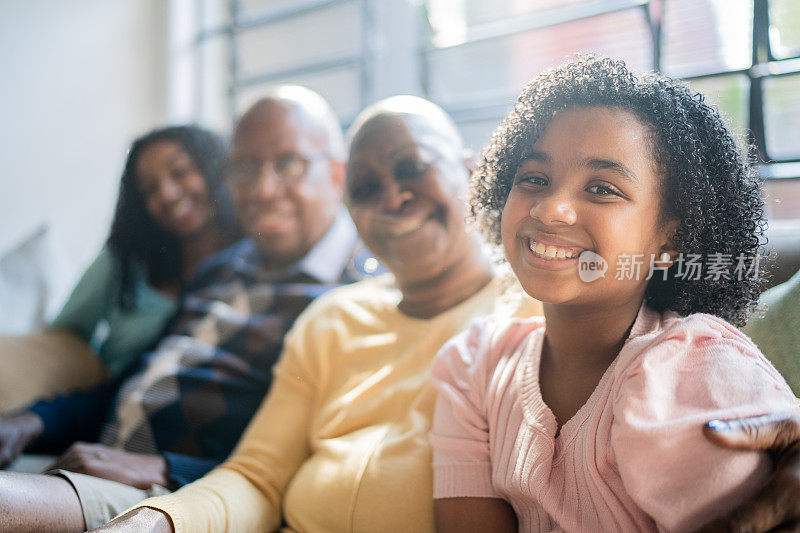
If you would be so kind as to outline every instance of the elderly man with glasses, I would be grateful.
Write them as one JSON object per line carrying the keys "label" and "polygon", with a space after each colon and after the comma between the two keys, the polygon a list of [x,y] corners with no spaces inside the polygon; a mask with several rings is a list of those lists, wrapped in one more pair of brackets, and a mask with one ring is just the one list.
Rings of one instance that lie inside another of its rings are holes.
{"label": "elderly man with glasses", "polygon": [[[147,496],[164,493],[197,479],[227,457],[271,384],[271,368],[281,351],[284,335],[300,312],[320,293],[362,277],[365,262],[374,267],[341,203],[346,171],[343,141],[338,122],[327,103],[315,93],[299,87],[281,87],[251,107],[240,120],[235,131],[227,173],[240,221],[248,238],[208,259],[183,297],[181,307],[159,343],[122,381],[104,389],[39,403],[26,412],[0,422],[0,461],[7,463],[22,451],[58,452],[73,444],[52,466],[51,476],[0,472],[0,530],[69,531],[95,527]],[[98,444],[73,443],[90,439]]]}

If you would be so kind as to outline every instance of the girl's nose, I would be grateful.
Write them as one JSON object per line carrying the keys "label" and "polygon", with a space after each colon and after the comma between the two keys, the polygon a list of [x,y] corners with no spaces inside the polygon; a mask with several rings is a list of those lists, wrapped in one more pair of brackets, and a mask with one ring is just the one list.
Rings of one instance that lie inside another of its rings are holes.
{"label": "girl's nose", "polygon": [[563,195],[553,194],[542,198],[531,207],[530,214],[531,217],[537,219],[546,225],[574,225],[577,219],[577,215],[572,200]]}

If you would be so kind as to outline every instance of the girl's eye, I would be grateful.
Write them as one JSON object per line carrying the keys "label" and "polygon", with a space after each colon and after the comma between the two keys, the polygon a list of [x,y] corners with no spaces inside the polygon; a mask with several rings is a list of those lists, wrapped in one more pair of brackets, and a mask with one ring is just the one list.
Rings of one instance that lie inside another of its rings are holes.
{"label": "girl's eye", "polygon": [[431,165],[422,161],[414,159],[405,159],[400,161],[396,164],[394,169],[395,177],[398,181],[413,179],[415,179],[423,175],[429,169]]}
{"label": "girl's eye", "polygon": [[366,203],[378,196],[381,192],[381,188],[380,184],[374,181],[366,181],[359,183],[350,188],[349,195],[352,200],[357,203]]}
{"label": "girl's eye", "polygon": [[546,187],[549,183],[548,179],[542,176],[538,175],[532,175],[526,174],[516,178],[515,183],[519,185],[538,187]]}
{"label": "girl's eye", "polygon": [[608,186],[599,184],[595,184],[588,187],[586,190],[592,194],[600,196],[619,196],[619,193],[614,189]]}

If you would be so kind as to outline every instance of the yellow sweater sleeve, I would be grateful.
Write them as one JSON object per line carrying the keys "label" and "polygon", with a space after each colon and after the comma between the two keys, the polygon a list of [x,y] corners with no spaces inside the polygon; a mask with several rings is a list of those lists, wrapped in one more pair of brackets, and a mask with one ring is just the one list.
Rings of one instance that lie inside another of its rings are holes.
{"label": "yellow sweater sleeve", "polygon": [[300,332],[294,331],[287,336],[284,351],[274,371],[274,378],[271,389],[228,460],[201,479],[189,484],[172,494],[143,501],[135,507],[149,507],[161,510],[169,515],[177,532],[230,532],[275,531],[281,523],[280,504],[287,485],[309,454],[309,429],[315,394],[313,365],[307,364]]}

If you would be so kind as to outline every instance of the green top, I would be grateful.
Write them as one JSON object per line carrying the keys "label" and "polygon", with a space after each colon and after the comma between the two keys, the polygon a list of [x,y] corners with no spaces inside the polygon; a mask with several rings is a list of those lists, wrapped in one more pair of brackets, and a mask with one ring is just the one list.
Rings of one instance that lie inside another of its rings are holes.
{"label": "green top", "polygon": [[74,332],[86,340],[95,352],[101,356],[113,377],[117,376],[152,343],[157,339],[167,321],[177,309],[177,299],[163,294],[148,285],[143,267],[133,269],[135,305],[133,310],[122,310],[119,305],[119,296],[121,288],[121,273],[117,259],[108,249],[104,249],[83,275],[64,306],[51,325],[51,329],[66,329]]}
{"label": "green top", "polygon": [[800,270],[788,281],[765,292],[761,298],[761,303],[766,303],[768,308],[763,318],[754,315],[744,329],[785,378],[796,396],[800,396]]}

